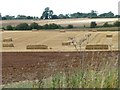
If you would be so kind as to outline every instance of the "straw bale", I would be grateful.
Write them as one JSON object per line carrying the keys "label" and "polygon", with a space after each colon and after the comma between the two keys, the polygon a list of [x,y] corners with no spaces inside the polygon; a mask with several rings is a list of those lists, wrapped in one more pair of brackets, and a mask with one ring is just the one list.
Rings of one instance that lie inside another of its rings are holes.
{"label": "straw bale", "polygon": [[103,50],[108,49],[108,45],[103,45],[105,44],[101,45],[103,44],[99,45],[87,45],[85,49],[90,50]]}
{"label": "straw bale", "polygon": [[3,47],[14,47],[14,44],[12,43],[5,43],[4,42]]}
{"label": "straw bale", "polygon": [[48,46],[46,45],[28,45],[27,44],[26,49],[48,49]]}
{"label": "straw bale", "polygon": [[4,41],[2,42],[12,42],[12,38],[6,38],[2,40]]}

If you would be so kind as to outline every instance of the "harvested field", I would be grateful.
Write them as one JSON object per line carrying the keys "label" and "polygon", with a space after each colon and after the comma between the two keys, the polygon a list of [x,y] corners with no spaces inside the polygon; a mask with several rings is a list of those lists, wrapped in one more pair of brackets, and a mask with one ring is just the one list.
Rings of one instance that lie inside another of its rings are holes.
{"label": "harvested field", "polygon": [[[14,40],[14,44],[15,44],[14,48],[7,48],[3,47],[3,52],[10,52],[19,51],[23,52],[28,51],[42,51],[40,52],[45,51],[76,51],[75,47],[72,45],[63,45],[61,44],[65,41],[67,41],[71,38],[69,37],[74,37],[76,42],[82,41],[81,50],[85,50],[86,45],[89,44],[95,45],[98,44],[107,44],[112,45],[112,50],[118,50],[118,33],[120,32],[116,31],[112,32],[113,31],[103,31],[105,32],[101,31],[94,32],[88,31],[67,31],[64,33],[62,33],[58,31],[45,31],[41,30],[36,32],[26,31],[6,31],[2,32],[2,34],[3,38],[7,38],[10,37]],[[53,49],[41,50],[30,50],[26,49],[27,44],[28,45],[46,45],[50,47],[51,48]],[[112,35],[112,38],[110,38],[106,37],[107,34]],[[77,47],[79,50],[79,45]],[[88,34],[89,36],[89,37],[87,36]]]}
{"label": "harvested field", "polygon": [[[3,52],[2,54],[3,60],[2,65],[2,72],[3,82],[4,84],[7,83],[21,81],[28,80],[32,80],[44,78],[49,77],[51,74],[62,71],[63,72],[65,72],[76,68],[81,67],[81,66],[81,60],[85,60],[82,63],[83,66],[82,67],[83,68],[86,70],[92,68],[93,70],[97,69],[99,71],[100,68],[102,68],[102,65],[107,65],[104,63],[109,62],[107,63],[111,62],[110,66],[111,68],[115,68],[114,63],[115,65],[115,60],[117,59],[120,52],[116,51],[88,51],[84,52],[79,52],[81,53],[75,52]],[[90,68],[86,65],[92,65]],[[108,61],[105,61],[106,60]]]}

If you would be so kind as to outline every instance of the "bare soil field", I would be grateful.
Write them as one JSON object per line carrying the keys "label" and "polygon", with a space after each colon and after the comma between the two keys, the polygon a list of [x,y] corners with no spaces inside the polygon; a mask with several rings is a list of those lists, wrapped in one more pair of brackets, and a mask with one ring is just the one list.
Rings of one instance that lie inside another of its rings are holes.
{"label": "bare soil field", "polygon": [[[29,52],[35,51],[39,51],[43,52],[48,51],[76,51],[74,45],[62,45],[62,42],[67,41],[69,41],[69,38],[75,38],[75,41],[78,42],[86,37],[84,36],[90,34],[92,35],[87,40],[83,42],[81,46],[81,50],[85,50],[86,45],[91,44],[95,45],[98,44],[104,44],[111,45],[111,50],[118,50],[118,31],[103,31],[105,32],[99,31],[95,32],[91,31],[72,31],[60,32],[59,30],[55,31],[48,31],[42,30],[44,31],[6,31],[2,32],[2,40],[8,39],[12,39],[13,40],[9,42],[9,41],[4,42],[0,41],[4,44],[8,44],[8,45],[8,47],[2,47],[2,51],[5,52],[14,52],[19,51],[17,52],[22,52],[31,51]],[[48,49],[26,49],[27,44],[28,45],[47,45],[48,47]],[[107,33],[108,35],[112,35],[112,37],[106,37]],[[78,50],[79,48],[79,43],[77,46]],[[10,47],[9,45],[11,45],[14,47]],[[107,50],[110,50],[110,46],[109,49]]]}
{"label": "bare soil field", "polygon": [[[106,62],[111,63],[111,68],[115,68],[114,65],[115,61],[114,60],[118,59],[118,55],[120,52],[118,51],[87,51],[85,52],[49,52],[3,52],[2,55],[2,74],[3,84],[15,82],[29,80],[34,80],[39,79],[46,78],[55,73],[60,72],[68,72],[69,70],[71,71],[74,69],[78,69],[76,68],[81,67],[86,70],[91,68],[91,69],[99,71]],[[88,67],[89,65],[93,65],[89,67]],[[82,63],[81,65],[81,61],[82,59]]]}
{"label": "bare soil field", "polygon": [[95,19],[83,18],[79,18],[77,19],[60,19],[46,20],[4,20],[0,21],[1,23],[2,21],[2,26],[5,26],[10,25],[15,26],[21,23],[26,23],[30,24],[34,22],[38,23],[40,25],[48,24],[53,23],[59,24],[60,25],[65,26],[69,24],[71,24],[78,27],[81,26],[85,26],[83,25],[89,26],[90,24],[90,22],[95,21],[96,21],[98,25],[103,25],[103,23],[107,22],[112,23],[118,20],[118,18],[99,18]]}

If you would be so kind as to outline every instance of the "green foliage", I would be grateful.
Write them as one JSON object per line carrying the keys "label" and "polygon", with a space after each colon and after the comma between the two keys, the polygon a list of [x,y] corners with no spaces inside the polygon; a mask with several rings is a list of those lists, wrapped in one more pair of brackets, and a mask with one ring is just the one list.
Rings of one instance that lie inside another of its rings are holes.
{"label": "green foliage", "polygon": [[110,12],[101,14],[97,17],[104,18],[113,18],[114,16],[114,12],[113,14],[110,10]]}
{"label": "green foliage", "polygon": [[44,26],[43,24],[43,29],[49,29],[49,24],[45,24]]}
{"label": "green foliage", "polygon": [[108,22],[105,22],[103,25],[103,27],[112,27],[113,25],[112,24],[108,24]]}
{"label": "green foliage", "polygon": [[73,25],[68,25],[67,28],[69,29],[74,28]]}
{"label": "green foliage", "polygon": [[52,19],[57,19],[60,18],[56,15],[52,15]]}
{"label": "green foliage", "polygon": [[13,26],[9,25],[5,28],[6,27],[2,27],[3,29],[10,30],[27,30],[38,29],[36,30],[41,29],[62,29],[64,28],[60,25],[54,24],[55,23],[50,24],[46,24],[42,26],[40,25],[37,24],[39,23],[34,23],[36,22],[32,23],[29,25],[26,23],[22,23],[16,26],[17,27],[11,27]]}
{"label": "green foliage", "polygon": [[36,22],[30,24],[30,29],[39,29],[39,27],[38,23],[34,23]]}
{"label": "green foliage", "polygon": [[13,30],[13,27],[10,25],[9,24],[6,28],[6,30]]}
{"label": "green foliage", "polygon": [[96,18],[97,16],[97,15],[96,11],[92,10],[90,14],[89,12],[87,17],[90,18]]}
{"label": "green foliage", "polygon": [[5,27],[2,27],[3,30],[5,30]]}
{"label": "green foliage", "polygon": [[120,21],[116,21],[113,25],[117,27],[120,27]]}
{"label": "green foliage", "polygon": [[95,22],[91,22],[90,25],[91,28],[95,28],[97,25],[97,23]]}
{"label": "green foliage", "polygon": [[52,19],[53,13],[52,9],[51,11],[49,7],[46,7],[43,12],[41,18],[42,19]]}
{"label": "green foliage", "polygon": [[45,24],[43,27],[43,29],[61,29],[63,27],[61,26],[53,23],[51,24]]}
{"label": "green foliage", "polygon": [[61,14],[59,14],[58,18],[61,19],[65,19],[66,18],[65,15]]}
{"label": "green foliage", "polygon": [[5,15],[7,16],[3,16],[2,19],[3,20],[14,20],[15,18],[15,16]]}
{"label": "green foliage", "polygon": [[53,16],[53,10],[49,10],[51,9],[48,7],[46,7],[43,12],[41,16],[41,18],[33,16],[19,15],[16,16],[18,17],[7,15],[6,15],[2,17],[1,15],[1,19],[3,20],[7,20],[22,19],[29,19],[27,20],[31,19],[35,20],[42,19],[59,19],[74,18],[116,18],[120,17],[120,15],[113,15],[115,14],[111,12],[111,11],[107,13],[103,13],[99,15],[97,15],[97,12],[93,10],[90,11],[92,12],[86,13],[77,12],[70,14],[62,14],[56,15],[54,14]]}
{"label": "green foliage", "polygon": [[26,23],[22,23],[18,25],[14,28],[17,30],[30,30],[30,28],[28,24]]}

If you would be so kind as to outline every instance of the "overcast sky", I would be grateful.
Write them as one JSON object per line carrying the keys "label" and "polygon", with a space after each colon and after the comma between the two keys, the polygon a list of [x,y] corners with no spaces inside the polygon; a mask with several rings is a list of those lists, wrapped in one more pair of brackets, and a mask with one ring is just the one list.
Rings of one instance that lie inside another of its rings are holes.
{"label": "overcast sky", "polygon": [[25,15],[36,16],[40,17],[45,7],[50,7],[54,12],[54,14],[58,14],[57,15],[62,13],[65,14],[77,12],[91,12],[89,11],[94,10],[98,11],[98,14],[111,11],[116,14],[118,14],[118,3],[120,0],[1,0],[0,3],[0,11],[2,14],[2,16],[7,15],[15,15],[15,16],[19,14],[21,15]]}

